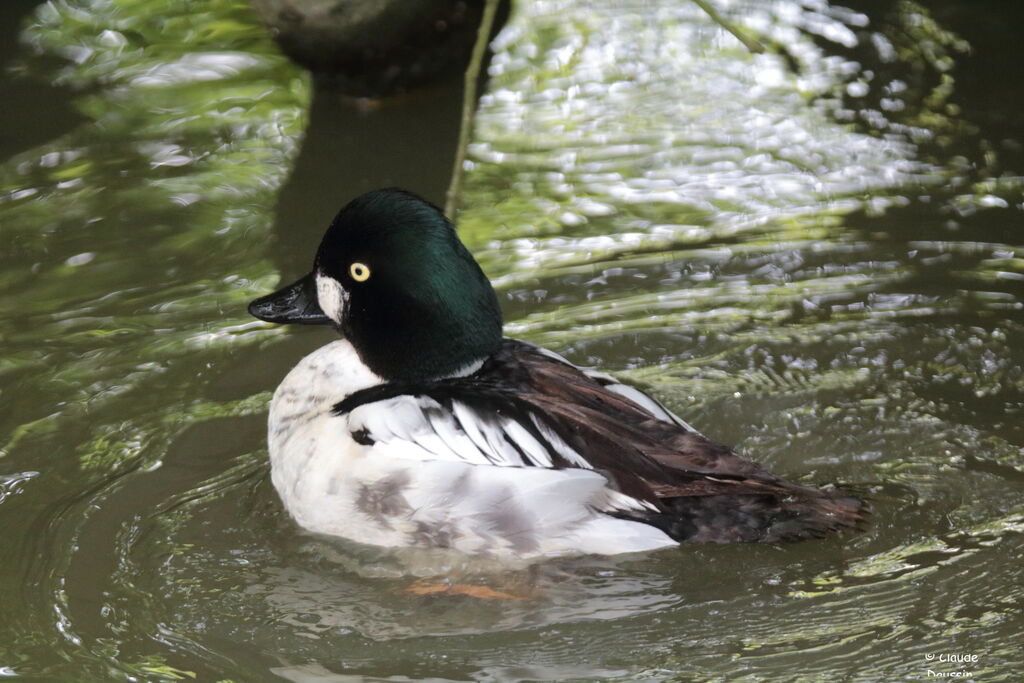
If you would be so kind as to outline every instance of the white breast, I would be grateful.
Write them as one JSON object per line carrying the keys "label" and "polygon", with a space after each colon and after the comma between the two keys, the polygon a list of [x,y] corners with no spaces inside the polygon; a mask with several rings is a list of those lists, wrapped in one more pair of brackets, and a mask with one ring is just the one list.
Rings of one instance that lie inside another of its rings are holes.
{"label": "white breast", "polygon": [[351,344],[345,340],[338,340],[320,348],[302,359],[289,373],[275,391],[271,404],[268,425],[268,436],[272,481],[285,506],[300,525],[313,531],[363,540],[363,536],[374,532],[363,524],[347,524],[353,512],[353,493],[358,484],[349,473],[366,459],[364,449],[351,438],[346,419],[333,416],[331,411],[335,403],[355,391],[380,384],[383,380],[362,363]]}
{"label": "white breast", "polygon": [[363,364],[349,342],[340,339],[303,358],[276,390],[270,409],[269,444],[273,482],[285,506],[300,525],[313,531],[386,547],[442,547],[505,560],[520,560],[571,553],[615,554],[675,545],[674,541],[653,527],[610,517],[597,511],[613,507],[615,495],[602,475],[592,470],[488,465],[465,460],[456,453],[436,454],[413,442],[392,441],[371,446],[360,445],[352,438],[349,416],[331,415],[332,406],[353,392],[383,382]]}

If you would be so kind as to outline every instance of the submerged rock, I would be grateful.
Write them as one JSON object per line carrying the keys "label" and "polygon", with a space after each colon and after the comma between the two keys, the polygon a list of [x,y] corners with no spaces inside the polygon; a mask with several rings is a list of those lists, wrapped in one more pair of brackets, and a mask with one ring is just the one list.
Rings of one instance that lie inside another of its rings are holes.
{"label": "submerged rock", "polygon": [[483,0],[252,0],[252,5],[283,51],[296,62],[310,69],[318,79],[327,80],[347,94],[372,97],[403,91],[441,78],[463,68],[473,47],[483,7]]}

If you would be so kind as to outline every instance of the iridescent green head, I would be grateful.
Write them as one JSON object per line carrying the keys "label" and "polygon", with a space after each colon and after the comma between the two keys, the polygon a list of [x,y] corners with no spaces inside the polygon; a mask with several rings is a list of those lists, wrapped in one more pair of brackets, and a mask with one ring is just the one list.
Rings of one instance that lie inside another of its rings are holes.
{"label": "iridescent green head", "polygon": [[389,381],[421,380],[451,375],[496,351],[501,341],[502,318],[493,288],[440,209],[412,193],[394,188],[365,193],[345,206],[330,225],[317,252],[312,273],[292,284],[251,303],[248,310],[256,317],[270,322],[333,325],[352,343],[366,366]]}

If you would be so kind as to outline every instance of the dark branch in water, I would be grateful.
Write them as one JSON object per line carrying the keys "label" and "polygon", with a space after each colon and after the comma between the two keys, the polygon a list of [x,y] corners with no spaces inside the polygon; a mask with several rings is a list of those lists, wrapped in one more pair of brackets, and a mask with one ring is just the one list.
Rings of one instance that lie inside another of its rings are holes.
{"label": "dark branch in water", "polygon": [[466,70],[460,131],[452,175],[445,202],[445,214],[454,222],[463,173],[463,169],[469,137],[472,129],[477,102],[477,86],[479,74],[486,53],[499,0],[487,0],[478,29],[476,40],[470,62]]}
{"label": "dark branch in water", "polygon": [[764,46],[757,40],[749,35],[734,24],[717,13],[717,11],[704,0],[692,0],[699,7],[716,23],[735,37],[753,54],[761,54],[766,51]]}

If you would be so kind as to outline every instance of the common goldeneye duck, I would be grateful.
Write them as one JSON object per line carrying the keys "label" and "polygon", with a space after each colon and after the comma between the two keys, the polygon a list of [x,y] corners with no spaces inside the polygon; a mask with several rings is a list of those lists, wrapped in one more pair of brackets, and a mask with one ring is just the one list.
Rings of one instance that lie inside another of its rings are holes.
{"label": "common goldeneye duck", "polygon": [[577,367],[550,350],[502,336],[502,319],[494,289],[439,208],[410,193],[390,188],[362,195],[343,208],[325,233],[309,276],[249,304],[253,316],[269,322],[332,325],[343,337],[306,356],[282,381],[271,402],[268,434],[273,483],[290,514],[305,529],[378,546],[446,548],[512,562],[568,554],[611,554],[649,550],[689,542],[772,542],[817,537],[861,524],[865,504],[853,496],[785,482],[696,431],[650,396],[607,375]]}

